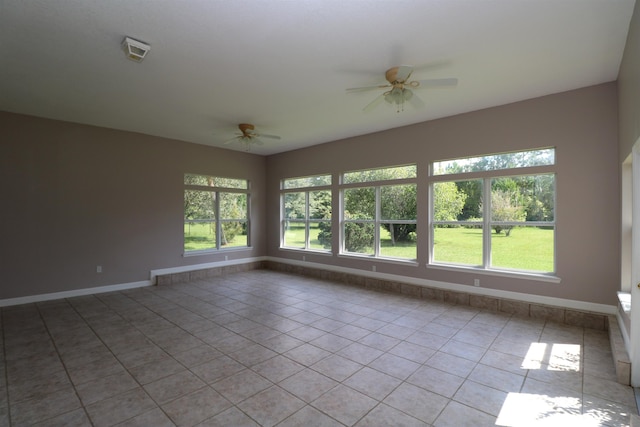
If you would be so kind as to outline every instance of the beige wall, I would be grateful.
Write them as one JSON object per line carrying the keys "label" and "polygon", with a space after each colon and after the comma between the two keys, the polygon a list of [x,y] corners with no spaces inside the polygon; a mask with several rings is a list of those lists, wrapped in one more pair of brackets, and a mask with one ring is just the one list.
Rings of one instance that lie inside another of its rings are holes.
{"label": "beige wall", "polygon": [[[279,183],[282,178],[322,173],[333,173],[335,179],[341,171],[417,162],[420,180],[419,187],[419,267],[343,257],[305,254],[307,261],[371,272],[374,263],[378,272],[472,286],[474,278],[479,277],[483,287],[604,304],[614,304],[620,280],[620,204],[617,105],[617,85],[610,83],[428,122],[271,156],[267,159],[268,183],[267,227],[269,256],[301,261],[303,253],[279,250],[279,216],[278,195]],[[425,178],[430,162],[436,160],[541,147],[556,146],[557,164],[557,273],[562,283],[556,283],[428,269],[425,262],[428,258],[427,231],[427,184]],[[333,210],[337,214],[337,201]]]}
{"label": "beige wall", "polygon": [[640,136],[640,7],[637,3],[631,20],[623,58],[620,68],[618,80],[619,114],[620,150],[620,162],[623,162],[629,155],[634,144]]}
{"label": "beige wall", "polygon": [[[123,284],[148,280],[151,270],[224,260],[264,255],[266,246],[264,231],[266,159],[253,154],[219,149],[138,134],[4,113],[0,113],[0,126],[2,137],[0,144],[0,193],[2,202],[0,252],[0,299],[12,298],[108,285]],[[252,186],[253,248],[249,250],[183,258],[183,176],[185,172],[251,179]],[[96,265],[102,265],[103,273],[96,273]]]}

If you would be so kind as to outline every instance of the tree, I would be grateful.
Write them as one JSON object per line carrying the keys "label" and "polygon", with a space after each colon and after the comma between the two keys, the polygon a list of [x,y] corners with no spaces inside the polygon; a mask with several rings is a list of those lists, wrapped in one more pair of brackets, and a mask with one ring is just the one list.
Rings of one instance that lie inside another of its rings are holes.
{"label": "tree", "polygon": [[[507,222],[524,221],[527,215],[525,208],[522,204],[519,203],[521,196],[517,190],[512,191],[501,189],[492,190],[491,197],[491,215],[492,221],[503,221]],[[497,225],[492,226],[498,235],[504,230],[506,236],[509,236],[513,226],[511,225]]]}
{"label": "tree", "polygon": [[456,221],[461,213],[468,195],[458,189],[455,182],[439,182],[434,184],[434,192],[433,196],[434,200],[434,215],[433,219],[436,221]]}

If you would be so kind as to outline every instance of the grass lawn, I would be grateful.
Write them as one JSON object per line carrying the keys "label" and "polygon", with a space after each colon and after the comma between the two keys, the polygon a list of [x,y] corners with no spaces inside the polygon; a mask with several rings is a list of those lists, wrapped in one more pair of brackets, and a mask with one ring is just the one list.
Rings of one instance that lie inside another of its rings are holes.
{"label": "grass lawn", "polygon": [[[186,223],[184,225],[184,250],[187,251],[212,249],[216,248],[215,228],[209,224],[203,223],[192,224]],[[222,248],[247,246],[247,235],[236,235],[231,242],[229,242]]]}
{"label": "grass lawn", "polygon": [[[498,234],[492,231],[492,267],[542,272],[554,272],[554,231],[530,227],[514,228],[508,238],[504,233]],[[436,228],[434,236],[434,261],[439,262],[478,266],[482,264],[482,229],[454,228]],[[398,242],[393,246],[387,230],[381,229],[381,256],[409,259],[416,259],[416,242]],[[298,248],[304,248],[304,225],[290,224],[285,236],[287,247]],[[315,249],[324,249],[317,239],[317,230],[312,229],[310,245]]]}

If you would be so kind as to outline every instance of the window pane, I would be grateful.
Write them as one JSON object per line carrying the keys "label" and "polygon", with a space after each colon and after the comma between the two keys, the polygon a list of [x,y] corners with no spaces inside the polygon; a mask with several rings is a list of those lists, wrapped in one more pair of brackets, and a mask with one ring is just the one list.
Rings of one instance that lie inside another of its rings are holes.
{"label": "window pane", "polygon": [[357,171],[344,173],[343,178],[343,183],[350,183],[369,182],[396,179],[416,178],[416,165],[409,165],[405,166],[386,168],[376,169]]}
{"label": "window pane", "polygon": [[416,193],[416,185],[386,186],[381,187],[381,220],[416,220],[417,216]]}
{"label": "window pane", "polygon": [[220,193],[220,219],[247,219],[247,195],[238,193]]}
{"label": "window pane", "polygon": [[469,221],[482,218],[482,180],[472,180],[474,181],[444,182],[438,182],[433,184],[433,221],[456,221],[465,220]]}
{"label": "window pane", "polygon": [[305,226],[304,222],[285,221],[284,237],[283,246],[293,248],[305,248]]}
{"label": "window pane", "polygon": [[532,150],[512,153],[508,153],[450,160],[437,162],[433,162],[432,175],[439,175],[508,169],[515,168],[551,165],[555,165],[555,149],[549,148],[550,149]]}
{"label": "window pane", "polygon": [[350,222],[346,222],[344,225],[344,241],[345,251],[354,253],[358,253],[370,255],[374,254],[374,223]]}
{"label": "window pane", "polygon": [[408,259],[417,259],[416,241],[417,241],[415,232],[416,228],[416,224],[397,224],[389,223],[383,225],[380,234],[380,255],[386,257],[390,257]]}
{"label": "window pane", "polygon": [[212,249],[216,249],[216,227],[214,221],[205,221],[201,222],[185,221],[184,226],[184,250],[187,251]]}
{"label": "window pane", "polygon": [[191,185],[196,185],[212,187],[216,187],[240,189],[248,189],[248,181],[246,180],[227,178],[200,175],[190,174],[184,174],[184,184]]}
{"label": "window pane", "polygon": [[185,221],[189,219],[190,220],[215,219],[215,192],[191,190],[185,190],[184,197],[184,209]]}
{"label": "window pane", "polygon": [[491,221],[539,221],[552,222],[554,218],[555,188],[555,175],[531,175],[527,176],[506,177],[493,179],[491,183],[492,192],[491,197]]}
{"label": "window pane", "polygon": [[482,226],[443,226],[435,225],[434,230],[433,261],[440,263],[447,263],[468,265],[475,266],[481,266],[483,262],[482,250],[483,246]]}
{"label": "window pane", "polygon": [[284,194],[284,209],[285,219],[304,219],[306,215],[305,210],[305,192],[300,192],[298,193],[288,193]]}
{"label": "window pane", "polygon": [[540,272],[554,272],[554,229],[551,227],[514,227],[508,235],[504,230],[500,234],[492,233],[491,242],[492,247],[491,266],[496,268],[513,269]]}
{"label": "window pane", "polygon": [[331,175],[318,175],[316,176],[306,177],[285,179],[283,182],[283,188],[286,189],[302,188],[311,187],[324,186],[331,185]]}
{"label": "window pane", "polygon": [[313,191],[309,193],[309,202],[310,204],[309,209],[310,219],[330,219],[332,211],[331,208],[331,191],[325,190],[327,191]]}
{"label": "window pane", "polygon": [[375,189],[372,187],[367,187],[365,188],[357,188],[344,190],[344,213],[345,219],[375,219]]}
{"label": "window pane", "polygon": [[247,238],[247,223],[244,221],[221,221],[221,247],[231,247],[246,246],[248,245]]}
{"label": "window pane", "polygon": [[320,221],[318,222],[311,222],[309,225],[309,248],[315,250],[321,250],[326,251],[331,249],[331,221]]}

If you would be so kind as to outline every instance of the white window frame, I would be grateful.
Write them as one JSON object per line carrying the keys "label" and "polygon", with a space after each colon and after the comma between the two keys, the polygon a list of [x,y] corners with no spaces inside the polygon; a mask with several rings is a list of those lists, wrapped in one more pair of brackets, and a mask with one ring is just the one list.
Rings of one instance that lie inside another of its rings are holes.
{"label": "white window frame", "polygon": [[[216,231],[215,248],[188,250],[184,249],[184,233],[183,236],[183,255],[186,256],[198,255],[222,251],[243,250],[251,247],[251,221],[250,216],[251,208],[250,183],[248,180],[240,178],[232,178],[199,174],[185,174],[185,178],[189,175],[222,180],[227,179],[246,183],[245,188],[238,188],[219,186],[211,186],[188,184],[184,184],[183,195],[187,191],[200,191],[204,192],[215,193],[214,214],[214,219],[187,221],[185,217],[182,223],[191,222],[214,222]],[[222,194],[242,194],[246,195],[246,211],[244,219],[230,218],[222,218],[220,214],[220,200]],[[222,245],[222,234],[223,236],[222,224],[226,222],[242,222],[246,222],[247,237],[247,241],[246,245],[240,246],[230,246],[226,247]]]}
{"label": "white window frame", "polygon": [[[505,168],[474,172],[464,172],[449,174],[438,173],[434,175],[434,163],[432,163],[429,188],[429,254],[428,267],[460,268],[497,273],[504,273],[527,276],[536,276],[547,277],[559,282],[555,276],[557,269],[557,228],[556,224],[557,210],[557,173],[554,159],[552,164],[546,165],[511,168]],[[552,221],[492,221],[491,216],[491,185],[493,179],[515,177],[536,177],[550,174],[554,179],[554,192],[553,197],[554,215]],[[553,265],[553,271],[545,272],[495,267],[491,267],[491,239],[493,227],[497,225],[528,227],[552,227],[554,232]],[[482,221],[440,221],[434,220],[435,207],[434,202],[434,184],[442,182],[459,182],[462,181],[482,181]],[[483,231],[482,246],[482,265],[478,266],[464,264],[450,263],[434,260],[434,230],[436,225],[481,226]]]}
{"label": "white window frame", "polygon": [[[345,175],[352,173],[358,173],[406,167],[417,167],[414,163],[409,165],[391,166],[366,170],[345,172],[341,174],[340,195],[340,212],[339,216],[340,220],[340,255],[351,257],[359,257],[412,263],[417,265],[417,243],[416,246],[416,258],[405,258],[385,256],[381,255],[381,250],[380,227],[384,224],[412,224],[416,225],[416,235],[418,230],[417,211],[416,205],[416,218],[413,220],[382,220],[381,195],[381,187],[410,185],[414,185],[418,192],[418,180],[417,175],[411,178],[405,178],[381,180],[371,180],[367,177],[360,182],[346,182]],[[345,206],[344,194],[346,190],[353,189],[365,189],[367,188],[373,188],[375,193],[375,211],[373,219],[346,219],[344,214]],[[374,227],[374,233],[373,254],[369,254],[347,251],[345,247],[345,223],[371,223]]]}
{"label": "white window frame", "polygon": [[[311,176],[303,177],[286,178],[281,181],[280,206],[280,249],[321,253],[332,253],[332,247],[324,249],[312,248],[310,244],[311,238],[311,234],[310,227],[311,223],[328,223],[332,228],[332,218],[324,219],[315,219],[311,218],[311,200],[310,193],[325,191],[329,193],[333,200],[332,187],[332,176],[329,174],[320,174]],[[295,193],[300,193],[304,194],[305,202],[304,211],[304,218],[300,219],[290,219],[285,217],[286,213],[285,203],[287,194],[292,194]],[[305,236],[304,247],[294,246],[287,246],[285,236],[287,228],[287,223],[294,223],[303,224],[305,229]],[[323,181],[329,180],[325,184],[313,184],[314,178]]]}

